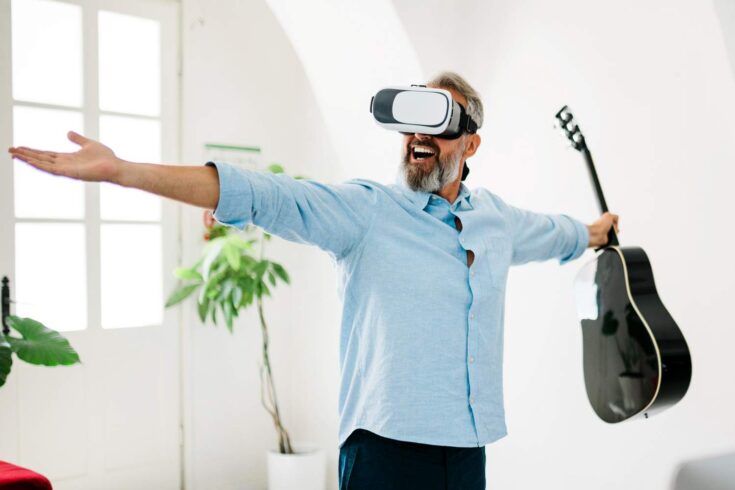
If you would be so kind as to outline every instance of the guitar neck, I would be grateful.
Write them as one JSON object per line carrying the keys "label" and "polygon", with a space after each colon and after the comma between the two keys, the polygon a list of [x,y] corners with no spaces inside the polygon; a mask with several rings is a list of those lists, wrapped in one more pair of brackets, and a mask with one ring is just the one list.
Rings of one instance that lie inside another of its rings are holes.
{"label": "guitar neck", "polygon": [[[608,212],[608,207],[604,195],[594,164],[591,153],[585,145],[581,152],[585,159],[589,173],[598,201],[600,209],[602,214]],[[610,228],[608,235],[608,246],[617,246],[619,243],[614,228]]]}

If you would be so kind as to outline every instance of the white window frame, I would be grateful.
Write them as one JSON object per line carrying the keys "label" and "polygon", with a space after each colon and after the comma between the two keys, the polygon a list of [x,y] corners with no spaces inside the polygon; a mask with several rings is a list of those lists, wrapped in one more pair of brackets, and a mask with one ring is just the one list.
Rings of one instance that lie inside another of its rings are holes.
{"label": "white window frame", "polygon": [[[101,325],[101,299],[100,295],[101,271],[100,243],[102,223],[148,224],[157,223],[161,226],[163,301],[174,287],[176,282],[171,272],[182,260],[182,238],[181,233],[182,207],[173,201],[162,198],[161,221],[155,222],[100,220],[100,192],[98,183],[84,183],[85,219],[40,219],[16,218],[14,210],[14,165],[6,149],[13,145],[13,105],[20,105],[36,107],[69,109],[69,107],[14,101],[12,91],[12,51],[11,0],[0,0],[0,146],[3,155],[0,159],[0,225],[4,235],[0,240],[0,277],[6,276],[10,279],[11,301],[15,295],[15,224],[19,222],[77,223],[84,224],[86,237],[87,329],[65,333],[72,340],[78,336],[114,335],[117,331],[130,329],[103,329]],[[81,110],[84,121],[84,135],[94,139],[99,138],[99,119],[101,114],[116,114],[99,109],[98,86],[98,11],[103,10],[158,20],[161,26],[161,111],[158,119],[161,123],[161,157],[163,162],[179,162],[181,153],[180,139],[181,75],[181,6],[179,0],[56,0],[82,7],[83,97]],[[186,388],[182,378],[184,372],[183,355],[186,339],[182,332],[185,312],[178,308],[164,311],[163,324],[133,328],[172,328],[178,330],[178,364],[179,413],[170,415],[177,417],[181,428],[185,409],[182,393]],[[182,432],[178,462],[181,488],[185,486],[185,455]],[[20,436],[18,431],[11,431],[10,437],[17,440],[10,445],[15,446]],[[17,392],[7,394],[17,400]],[[15,307],[11,302],[11,311],[15,314]]]}
{"label": "white window frame", "polygon": [[[113,115],[161,121],[161,156],[163,162],[176,162],[180,160],[179,134],[180,76],[179,2],[172,0],[54,0],[82,7],[83,95],[81,112],[84,120],[84,134],[93,139],[99,139],[99,119],[101,115]],[[15,256],[14,231],[15,223],[80,223],[84,225],[86,238],[87,326],[87,330],[102,330],[100,289],[101,277],[100,237],[102,224],[161,224],[163,250],[177,250],[176,254],[162,253],[162,271],[164,299],[175,283],[171,277],[171,271],[179,262],[181,251],[179,231],[180,216],[179,207],[170,200],[162,199],[161,221],[100,220],[100,187],[98,183],[84,183],[85,218],[81,219],[35,218],[16,218],[14,214],[14,164],[5,150],[13,144],[13,106],[19,106],[79,111],[79,108],[42,103],[15,101],[12,95],[12,61],[11,0],[0,0],[0,66],[7,67],[0,74],[0,146],[3,150],[4,161],[0,168],[0,223],[11,225],[7,231],[14,239],[0,241],[0,274],[10,277],[11,297],[15,282],[14,260]],[[161,111],[158,117],[144,116],[99,110],[98,92],[98,13],[101,9],[160,21],[161,28]],[[172,56],[168,49],[176,50]]]}

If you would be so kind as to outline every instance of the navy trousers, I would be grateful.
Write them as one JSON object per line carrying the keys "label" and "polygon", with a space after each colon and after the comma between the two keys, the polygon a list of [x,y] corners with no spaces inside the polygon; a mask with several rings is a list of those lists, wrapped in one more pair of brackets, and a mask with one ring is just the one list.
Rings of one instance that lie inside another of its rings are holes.
{"label": "navy trousers", "polygon": [[339,462],[339,490],[485,490],[486,486],[485,469],[486,459],[484,447],[449,447],[399,441],[383,437],[363,429],[356,429],[348,438],[340,449]]}

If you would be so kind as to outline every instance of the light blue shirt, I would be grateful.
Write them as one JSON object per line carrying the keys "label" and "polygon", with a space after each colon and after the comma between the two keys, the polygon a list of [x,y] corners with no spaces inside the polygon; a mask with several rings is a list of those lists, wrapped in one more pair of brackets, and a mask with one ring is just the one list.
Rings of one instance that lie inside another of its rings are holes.
{"label": "light blue shirt", "polygon": [[[582,255],[589,241],[587,226],[567,216],[533,213],[509,205],[483,187],[470,191],[463,183],[455,203],[431,193],[416,192],[398,183],[387,185],[361,178],[334,185],[308,180],[296,180],[286,175],[252,171],[217,162],[208,162],[219,170],[220,199],[214,214],[219,222],[242,229],[250,222],[283,239],[319,246],[334,260],[338,273],[338,292],[343,305],[340,339],[339,446],[359,427],[391,439],[456,447],[481,447],[506,435],[502,386],[504,298],[509,265],[557,258],[562,264]],[[474,251],[473,265],[468,268],[466,250]],[[455,228],[455,215],[462,221],[462,231]]]}

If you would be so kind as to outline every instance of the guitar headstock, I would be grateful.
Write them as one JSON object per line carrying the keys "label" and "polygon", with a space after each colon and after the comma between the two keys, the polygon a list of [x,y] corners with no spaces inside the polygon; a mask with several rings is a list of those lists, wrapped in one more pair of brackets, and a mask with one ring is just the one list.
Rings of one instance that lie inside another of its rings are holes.
{"label": "guitar headstock", "polygon": [[555,115],[558,127],[564,132],[572,147],[576,150],[583,151],[587,148],[586,145],[585,139],[578,124],[574,118],[574,116],[568,106],[564,105]]}

